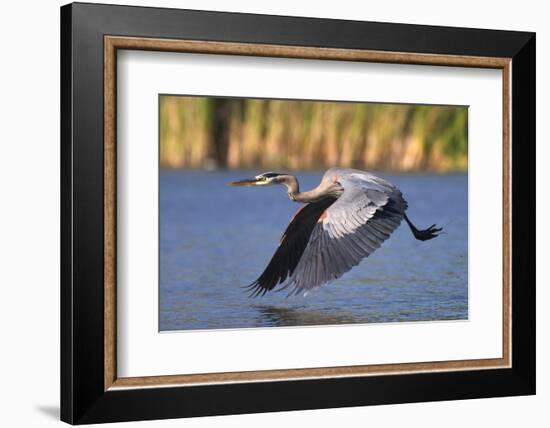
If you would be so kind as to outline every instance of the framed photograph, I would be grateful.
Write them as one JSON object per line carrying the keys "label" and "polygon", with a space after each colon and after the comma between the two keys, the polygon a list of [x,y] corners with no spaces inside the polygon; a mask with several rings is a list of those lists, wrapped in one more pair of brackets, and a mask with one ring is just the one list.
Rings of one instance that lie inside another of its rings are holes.
{"label": "framed photograph", "polygon": [[535,394],[535,37],[533,33],[75,3],[61,8],[61,192],[62,196],[61,369],[61,419],[75,424]]}

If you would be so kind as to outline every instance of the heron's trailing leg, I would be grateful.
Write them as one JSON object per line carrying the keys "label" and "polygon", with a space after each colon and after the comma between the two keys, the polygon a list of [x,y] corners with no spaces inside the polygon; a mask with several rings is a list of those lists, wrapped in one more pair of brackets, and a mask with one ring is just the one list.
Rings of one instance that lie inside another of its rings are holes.
{"label": "heron's trailing leg", "polygon": [[437,228],[435,224],[431,225],[429,228],[422,230],[418,230],[410,220],[405,213],[404,218],[411,230],[414,236],[417,240],[424,241],[432,239],[438,236],[438,232],[441,232],[442,228]]}

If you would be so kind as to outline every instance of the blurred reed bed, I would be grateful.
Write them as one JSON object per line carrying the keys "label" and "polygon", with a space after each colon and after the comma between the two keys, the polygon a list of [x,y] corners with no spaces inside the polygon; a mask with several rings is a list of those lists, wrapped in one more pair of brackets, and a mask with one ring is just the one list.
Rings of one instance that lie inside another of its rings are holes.
{"label": "blurred reed bed", "polygon": [[163,168],[235,168],[272,169],[320,169],[332,166],[340,166],[374,170],[403,171],[465,171],[467,167],[467,107],[303,101],[174,96],[162,96],[160,100],[160,161]]}

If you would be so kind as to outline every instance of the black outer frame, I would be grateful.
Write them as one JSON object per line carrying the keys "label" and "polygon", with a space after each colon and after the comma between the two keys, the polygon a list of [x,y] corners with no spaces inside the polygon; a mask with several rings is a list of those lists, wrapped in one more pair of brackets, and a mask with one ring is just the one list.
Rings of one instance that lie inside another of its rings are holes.
{"label": "black outer frame", "polygon": [[[61,420],[76,424],[337,407],[535,394],[535,33],[320,19],[75,3],[61,7]],[[252,383],[104,391],[103,196],[103,35],[111,35],[329,47],[441,54],[507,57],[512,59],[512,207],[522,207],[512,212],[512,368],[349,378],[318,379]]]}

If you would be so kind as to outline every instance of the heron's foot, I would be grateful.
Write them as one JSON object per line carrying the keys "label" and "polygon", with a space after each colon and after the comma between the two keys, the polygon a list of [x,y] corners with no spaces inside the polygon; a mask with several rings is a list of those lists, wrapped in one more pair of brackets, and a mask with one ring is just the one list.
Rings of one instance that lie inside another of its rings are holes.
{"label": "heron's foot", "polygon": [[422,230],[413,230],[413,233],[416,239],[421,241],[425,241],[430,240],[438,236],[440,231],[441,233],[442,229],[443,228],[437,228],[435,224],[434,224],[429,227],[429,228]]}

